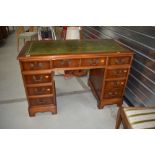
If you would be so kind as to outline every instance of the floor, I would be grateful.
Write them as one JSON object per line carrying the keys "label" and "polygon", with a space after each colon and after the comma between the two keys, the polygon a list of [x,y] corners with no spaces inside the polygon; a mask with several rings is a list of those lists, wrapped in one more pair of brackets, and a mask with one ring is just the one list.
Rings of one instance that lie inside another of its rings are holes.
{"label": "floor", "polygon": [[15,32],[10,32],[9,36],[4,42],[0,43],[0,128],[22,129],[33,128],[37,129],[41,128],[44,129],[48,128],[63,129],[112,129],[115,127],[116,115],[118,108],[114,105],[110,105],[101,110],[97,109],[97,102],[87,85],[87,77],[80,78],[64,79],[64,77],[59,75],[55,76],[57,98],[58,114],[53,116],[50,112],[42,113],[37,113],[35,117],[29,117],[27,109],[28,108],[21,75],[19,66],[18,62],[16,58],[18,54],[16,46]]}

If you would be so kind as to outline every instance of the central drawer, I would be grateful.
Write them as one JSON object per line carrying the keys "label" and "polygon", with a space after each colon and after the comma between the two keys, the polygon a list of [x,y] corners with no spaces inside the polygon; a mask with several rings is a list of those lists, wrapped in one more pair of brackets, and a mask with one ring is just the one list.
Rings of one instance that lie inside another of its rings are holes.
{"label": "central drawer", "polygon": [[79,67],[80,63],[80,59],[65,59],[61,60],[54,60],[53,63],[53,67],[56,68],[61,68],[72,67],[70,68],[75,67]]}
{"label": "central drawer", "polygon": [[24,75],[26,85],[27,84],[36,84],[43,83],[52,82],[52,78],[51,74],[36,74],[34,75]]}
{"label": "central drawer", "polygon": [[83,58],[85,59],[81,59],[81,66],[104,66],[106,62],[106,58]]}

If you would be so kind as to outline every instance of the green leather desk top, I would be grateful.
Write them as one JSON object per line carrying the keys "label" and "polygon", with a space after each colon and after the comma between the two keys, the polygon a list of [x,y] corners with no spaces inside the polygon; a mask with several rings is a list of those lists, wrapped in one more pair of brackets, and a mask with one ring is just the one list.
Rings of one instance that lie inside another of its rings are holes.
{"label": "green leather desk top", "polygon": [[68,54],[75,54],[86,53],[90,53],[113,52],[125,52],[130,51],[125,48],[121,46],[113,40],[109,39],[106,39],[102,40],[62,40],[44,41],[34,41],[30,42],[26,45],[24,53],[27,55],[31,56],[36,55],[51,55]]}

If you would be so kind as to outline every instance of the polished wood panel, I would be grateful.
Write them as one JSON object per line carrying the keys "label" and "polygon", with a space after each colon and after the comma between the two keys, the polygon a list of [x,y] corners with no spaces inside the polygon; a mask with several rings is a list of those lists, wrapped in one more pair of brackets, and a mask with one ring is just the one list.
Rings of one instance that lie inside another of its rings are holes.
{"label": "polished wood panel", "polygon": [[26,85],[27,84],[31,84],[44,83],[51,82],[52,80],[52,78],[50,74],[36,74],[32,75],[24,75]]}
{"label": "polished wood panel", "polygon": [[107,90],[119,88],[119,89],[123,89],[125,84],[125,81],[127,80],[114,80],[112,81],[106,81],[105,84],[104,88]]}
{"label": "polished wood panel", "polygon": [[29,61],[27,62],[23,62],[22,64],[22,68],[24,71],[31,70],[39,70],[50,69],[50,61]]}
{"label": "polished wood panel", "polygon": [[104,98],[120,98],[122,96],[123,90],[121,89],[110,89],[108,90],[104,90],[103,97]]}
{"label": "polished wood panel", "polygon": [[27,88],[28,92],[28,93],[30,96],[33,95],[39,95],[52,94],[52,86],[50,85],[48,86],[34,87],[29,87]]}
{"label": "polished wood panel", "polygon": [[93,87],[95,91],[97,96],[99,97],[97,98],[101,98],[102,89],[103,85],[103,82],[104,78],[103,80],[104,72],[105,71],[102,67],[101,69],[91,69],[89,73],[89,80],[91,83],[91,84]]}
{"label": "polished wood panel", "polygon": [[128,73],[128,69],[108,69],[107,71],[106,78],[121,78],[126,77]]}
{"label": "polished wood panel", "polygon": [[127,57],[110,57],[108,63],[108,65],[117,65],[130,64],[131,58],[130,56],[125,56]]}
{"label": "polished wood panel", "polygon": [[72,67],[79,67],[80,63],[80,59],[65,59],[61,60],[57,60],[53,61],[53,67],[55,68],[59,68]]}
{"label": "polished wood panel", "polygon": [[104,66],[106,62],[106,58],[88,58],[84,59],[81,59],[81,66]]}
{"label": "polished wood panel", "polygon": [[56,105],[52,104],[47,104],[49,105],[41,105],[33,106],[29,106],[28,110],[29,112],[29,116],[31,117],[35,116],[36,113],[41,112],[52,112],[52,114],[57,114],[57,109]]}
{"label": "polished wood panel", "polygon": [[33,98],[29,99],[30,106],[44,105],[54,104],[53,99],[52,97],[45,97],[43,98],[35,98],[31,99]]}

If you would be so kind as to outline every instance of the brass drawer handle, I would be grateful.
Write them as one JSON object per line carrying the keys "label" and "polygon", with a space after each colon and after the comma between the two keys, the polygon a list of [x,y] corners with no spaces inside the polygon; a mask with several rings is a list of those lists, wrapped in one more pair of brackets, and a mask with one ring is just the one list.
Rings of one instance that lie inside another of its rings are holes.
{"label": "brass drawer handle", "polygon": [[100,62],[103,63],[106,61],[103,59],[101,59]]}
{"label": "brass drawer handle", "polygon": [[115,61],[116,64],[124,64],[126,60],[125,58],[116,58]]}
{"label": "brass drawer handle", "polygon": [[38,99],[39,104],[46,104],[46,101],[43,99]]}
{"label": "brass drawer handle", "polygon": [[118,81],[114,82],[113,83],[113,87],[118,88],[120,86],[120,82]]}
{"label": "brass drawer handle", "polygon": [[45,90],[45,88],[35,88],[34,91],[36,93],[43,93]]}
{"label": "brass drawer handle", "polygon": [[43,76],[42,75],[38,77],[37,78],[34,74],[32,77],[33,81],[37,82],[41,82],[43,80]]}
{"label": "brass drawer handle", "polygon": [[116,74],[117,75],[122,74],[122,70],[115,70],[113,71],[114,75]]}
{"label": "brass drawer handle", "polygon": [[36,94],[48,93],[52,90],[50,88],[46,88],[40,87],[42,88],[35,88],[34,91],[35,95]]}
{"label": "brass drawer handle", "polygon": [[95,65],[99,64],[99,59],[89,59],[88,62],[89,60],[89,64],[94,65]]}
{"label": "brass drawer handle", "polygon": [[127,72],[127,70],[114,70],[113,73],[117,75],[122,74]]}
{"label": "brass drawer handle", "polygon": [[61,60],[60,63],[62,65],[71,65],[72,61],[70,60]]}
{"label": "brass drawer handle", "polygon": [[30,66],[32,69],[41,68],[43,67],[43,63],[41,62],[32,62],[31,61]]}
{"label": "brass drawer handle", "polygon": [[116,92],[109,92],[108,95],[113,97],[119,94],[117,93],[119,92],[114,91]]}
{"label": "brass drawer handle", "polygon": [[124,82],[121,82],[121,85],[124,85]]}

